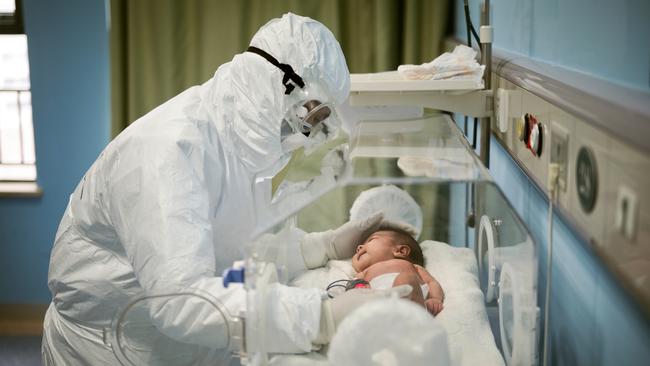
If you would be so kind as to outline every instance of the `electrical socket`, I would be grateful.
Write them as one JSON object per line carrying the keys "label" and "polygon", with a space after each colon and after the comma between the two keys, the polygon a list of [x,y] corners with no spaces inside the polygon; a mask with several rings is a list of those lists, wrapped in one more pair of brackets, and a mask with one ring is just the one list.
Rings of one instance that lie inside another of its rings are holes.
{"label": "electrical socket", "polygon": [[556,121],[551,121],[550,158],[550,163],[555,163],[559,165],[559,170],[558,185],[561,191],[566,191],[567,185],[568,160],[569,142],[569,132]]}
{"label": "electrical socket", "polygon": [[622,234],[628,240],[633,241],[636,233],[636,225],[638,213],[638,196],[633,190],[626,186],[619,186],[617,195],[615,221],[615,227],[621,235]]}

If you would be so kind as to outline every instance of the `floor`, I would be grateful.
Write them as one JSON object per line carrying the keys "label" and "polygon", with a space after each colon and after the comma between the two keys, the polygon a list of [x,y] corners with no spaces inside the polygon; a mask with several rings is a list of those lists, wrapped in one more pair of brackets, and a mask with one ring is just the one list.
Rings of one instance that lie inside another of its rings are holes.
{"label": "floor", "polygon": [[41,366],[41,355],[40,351],[41,343],[41,336],[0,336],[0,366]]}

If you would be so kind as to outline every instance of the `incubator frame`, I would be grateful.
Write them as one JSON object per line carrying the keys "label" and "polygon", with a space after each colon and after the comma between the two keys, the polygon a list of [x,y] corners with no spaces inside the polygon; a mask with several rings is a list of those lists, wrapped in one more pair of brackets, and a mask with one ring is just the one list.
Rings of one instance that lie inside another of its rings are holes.
{"label": "incubator frame", "polygon": [[[344,164],[341,174],[328,176],[327,169],[321,171],[322,175],[302,182],[293,182],[294,187],[300,187],[289,195],[274,197],[276,219],[261,224],[257,229],[258,237],[287,229],[285,225],[297,225],[296,215],[308,206],[333,190],[345,187],[388,184],[424,186],[432,184],[458,184],[473,187],[475,194],[496,198],[499,202],[491,208],[486,201],[476,205],[477,214],[481,214],[480,229],[474,233],[478,236],[476,244],[469,244],[473,249],[480,269],[479,278],[486,277],[489,286],[484,289],[486,307],[496,308],[498,329],[492,330],[507,365],[537,365],[539,310],[536,303],[537,283],[537,262],[534,242],[520,219],[470,148],[453,121],[446,115],[427,115],[419,119],[391,122],[394,127],[380,133],[374,129],[364,129],[362,124],[351,138],[350,146],[342,149]],[[432,159],[432,167],[437,168],[438,175],[424,176],[366,176],[355,169],[361,160],[389,160],[395,162],[397,157],[410,154],[428,155],[436,151],[436,146],[445,149],[461,148],[467,155],[451,154],[439,161]],[[263,348],[263,340],[256,339],[246,345],[247,361],[253,365],[267,365],[272,355]],[[256,290],[248,300],[255,304],[263,304],[264,281],[258,277],[252,280]],[[264,322],[259,313],[246,320],[246,334],[263,334],[263,330],[255,322]],[[258,265],[275,265],[278,261],[254,254],[250,259]],[[504,296],[508,296],[518,305],[510,309],[503,309]],[[418,129],[425,128],[441,134],[438,140]],[[512,319],[516,324],[513,333],[505,328],[509,321],[504,319]],[[299,198],[301,194],[309,196],[309,200],[291,200],[291,195]],[[328,182],[313,190],[314,181]],[[492,218],[489,214],[502,209],[502,215]],[[462,173],[449,167],[464,166]],[[505,242],[509,243],[505,250],[500,248]],[[508,289],[505,293],[499,290],[501,286]],[[378,127],[381,122],[365,122],[373,124]],[[484,253],[489,263],[483,263]],[[289,206],[284,201],[292,201]],[[485,243],[481,236],[486,235]],[[500,240],[500,234],[506,238]],[[283,250],[279,247],[273,250]]]}

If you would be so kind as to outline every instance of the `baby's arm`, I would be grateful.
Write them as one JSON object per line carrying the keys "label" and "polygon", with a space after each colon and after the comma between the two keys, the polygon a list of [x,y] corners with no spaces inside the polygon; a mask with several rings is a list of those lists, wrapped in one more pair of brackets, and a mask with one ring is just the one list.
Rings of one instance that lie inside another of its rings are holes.
{"label": "baby's arm", "polygon": [[436,316],[443,308],[444,292],[438,281],[424,268],[418,265],[415,265],[418,274],[422,279],[428,286],[429,290],[425,303],[427,309]]}

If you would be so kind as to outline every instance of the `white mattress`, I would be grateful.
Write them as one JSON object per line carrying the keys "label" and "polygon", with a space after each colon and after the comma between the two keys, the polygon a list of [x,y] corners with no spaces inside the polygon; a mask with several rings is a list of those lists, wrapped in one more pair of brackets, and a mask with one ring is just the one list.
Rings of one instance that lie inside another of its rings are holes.
{"label": "white mattress", "polygon": [[[477,264],[473,253],[470,249],[451,247],[445,243],[430,241],[426,241],[421,244],[426,261],[426,268],[440,283],[445,293],[444,310],[436,317],[447,332],[451,364],[455,366],[472,366],[476,365],[491,366],[504,366],[504,361],[496,346],[484,305],[483,294],[479,286]],[[317,287],[323,289],[330,283],[336,280],[344,278],[352,278],[355,272],[352,267],[350,261],[330,261],[326,267],[308,271],[295,279],[291,284],[301,287]]]}

